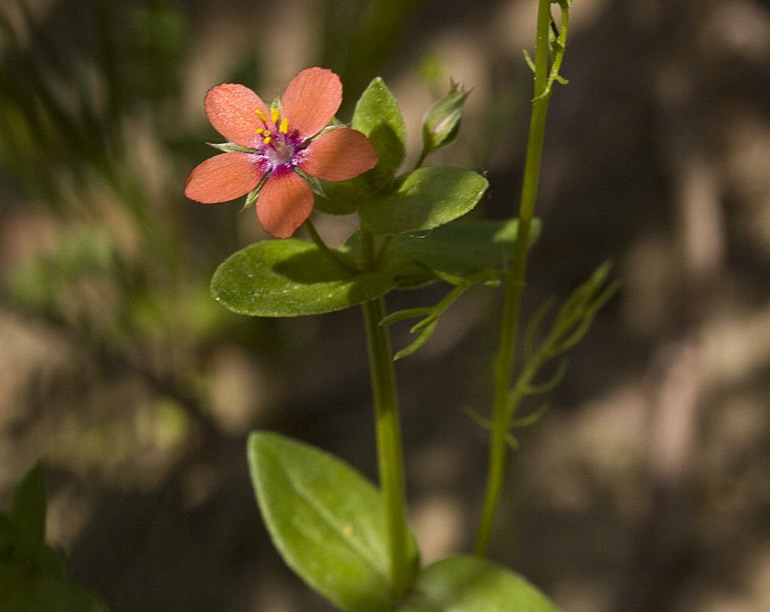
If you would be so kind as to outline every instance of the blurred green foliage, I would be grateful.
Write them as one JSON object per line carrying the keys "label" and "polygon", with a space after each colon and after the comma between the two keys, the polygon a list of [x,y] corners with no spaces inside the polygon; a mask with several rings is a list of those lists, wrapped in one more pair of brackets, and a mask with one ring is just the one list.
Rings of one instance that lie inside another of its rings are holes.
{"label": "blurred green foliage", "polygon": [[45,529],[47,508],[44,471],[39,463],[27,473],[17,489],[9,512],[0,512],[0,608],[5,612],[105,612],[106,608],[85,589],[68,578],[57,552],[45,544]]}

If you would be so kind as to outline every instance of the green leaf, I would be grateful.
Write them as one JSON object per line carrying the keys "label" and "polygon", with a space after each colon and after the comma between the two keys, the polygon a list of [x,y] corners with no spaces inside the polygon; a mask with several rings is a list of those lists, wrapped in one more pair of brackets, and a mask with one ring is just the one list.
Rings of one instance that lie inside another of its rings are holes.
{"label": "green leaf", "polygon": [[0,563],[0,609],[4,612],[106,612],[107,608],[85,589],[81,586],[61,576],[28,572],[24,570]]}
{"label": "green leaf", "polygon": [[393,287],[393,281],[383,273],[356,274],[347,270],[311,243],[293,239],[259,242],[235,253],[219,266],[212,279],[211,288],[213,297],[233,312],[254,316],[273,317],[289,317],[324,313],[339,310],[379,297]]}
{"label": "green leaf", "polygon": [[398,612],[558,612],[558,608],[524,578],[500,566],[478,557],[464,556],[455,556],[437,562],[425,569],[418,578],[413,595],[406,604],[398,608]]}
{"label": "green leaf", "polygon": [[[491,269],[505,268],[512,253],[518,230],[518,220],[514,218],[503,220],[464,220],[442,226],[427,233],[416,234],[402,234],[394,237],[390,244],[382,269],[395,279],[399,287],[410,287],[438,280],[441,274],[467,276]],[[353,234],[344,247],[355,255],[358,250],[358,234]],[[539,233],[540,225],[537,221],[532,225],[529,237],[530,245],[534,243]]]}
{"label": "green leaf", "polygon": [[475,207],[489,185],[485,178],[474,172],[460,168],[446,167],[423,167],[399,178],[394,190],[378,198],[367,201],[359,210],[362,220],[371,231],[378,234],[397,234],[407,232],[429,230],[449,222],[465,214]]}
{"label": "green leaf", "polygon": [[[397,236],[390,245],[390,253],[394,256],[411,259],[434,271],[461,276],[465,276],[492,268],[500,269],[507,266],[512,254],[518,231],[518,218],[502,220],[475,220],[453,223],[437,228],[425,235],[418,236],[406,234]],[[529,238],[531,246],[538,237],[540,225],[537,221],[532,227]]]}
{"label": "green leaf", "polygon": [[406,154],[406,126],[400,109],[396,100],[382,79],[378,77],[373,80],[362,94],[356,105],[352,120],[351,127],[365,134],[373,144],[379,160],[377,165],[372,172],[375,177],[390,177],[399,167],[403,161]]}
{"label": "green leaf", "polygon": [[[357,472],[340,460],[323,451],[273,433],[253,431],[247,443],[251,477],[262,514],[275,545],[288,565],[312,587],[340,608],[348,612],[387,612],[391,610],[389,598],[389,573],[383,503],[378,490]],[[416,546],[412,540],[411,556],[415,568],[419,560]]]}
{"label": "green leaf", "polygon": [[0,512],[0,563],[4,560],[9,559],[15,544],[15,530],[14,525],[8,513]]}
{"label": "green leaf", "polygon": [[27,473],[17,489],[12,502],[11,511],[11,520],[15,528],[16,540],[16,549],[19,560],[25,563],[32,563],[44,548],[46,515],[47,508],[45,486],[45,480],[42,466],[38,463]]}
{"label": "green leaf", "polygon": [[325,195],[315,194],[315,209],[327,214],[338,215],[344,215],[356,212],[363,203],[373,196],[373,192],[369,188],[366,181],[360,178],[348,181],[334,182],[320,181]]}

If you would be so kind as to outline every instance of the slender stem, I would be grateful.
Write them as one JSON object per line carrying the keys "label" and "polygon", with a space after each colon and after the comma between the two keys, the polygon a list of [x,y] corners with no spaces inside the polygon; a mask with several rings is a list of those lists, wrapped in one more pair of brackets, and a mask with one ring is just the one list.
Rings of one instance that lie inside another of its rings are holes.
{"label": "slender stem", "polygon": [[427,157],[429,153],[429,152],[425,146],[424,146],[416,163],[414,168],[415,170],[421,167]]}
{"label": "slender stem", "polygon": [[378,324],[385,316],[384,300],[379,298],[363,304],[374,408],[380,484],[384,501],[387,534],[388,552],[390,559],[391,581],[391,596],[394,601],[402,600],[411,585],[411,569],[409,563],[409,546],[405,504],[405,489],[403,459],[396,381],[389,335],[386,327]]}
{"label": "slender stem", "polygon": [[[395,601],[402,600],[411,586],[412,572],[409,561],[409,533],[406,515],[406,502],[404,468],[397,389],[392,350],[387,326],[379,325],[386,315],[383,297],[363,303],[364,316],[375,419],[379,476],[384,505],[388,551],[390,562],[391,598]],[[371,269],[376,263],[374,236],[362,225],[360,230],[361,248],[361,265],[364,270]]]}
{"label": "slender stem", "polygon": [[305,221],[305,226],[312,240],[325,255],[347,271],[355,273],[359,272],[353,263],[346,258],[343,254],[338,251],[332,249],[325,243],[316,229],[310,218]]}
{"label": "slender stem", "polygon": [[498,505],[501,497],[507,462],[507,439],[510,421],[513,416],[508,399],[519,327],[521,300],[525,284],[528,247],[537,196],[547,112],[550,98],[549,67],[549,32],[551,21],[550,0],[539,0],[535,58],[534,94],[519,212],[519,227],[513,254],[512,266],[503,279],[504,302],[499,345],[495,360],[492,426],[487,481],[484,502],[476,539],[475,552],[479,557],[486,554]]}

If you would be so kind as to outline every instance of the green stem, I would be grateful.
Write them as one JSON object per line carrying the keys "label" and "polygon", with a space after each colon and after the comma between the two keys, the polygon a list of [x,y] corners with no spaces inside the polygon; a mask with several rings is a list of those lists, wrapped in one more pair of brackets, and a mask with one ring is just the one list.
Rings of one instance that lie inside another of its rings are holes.
{"label": "green stem", "polygon": [[[394,602],[403,599],[411,586],[412,573],[409,561],[409,533],[406,515],[406,504],[404,466],[397,389],[391,344],[387,326],[379,325],[386,315],[383,297],[363,303],[364,316],[375,419],[379,476],[384,505],[390,573],[390,595]],[[363,269],[370,269],[375,262],[375,247],[372,234],[362,225],[360,234],[362,262]]]}
{"label": "green stem", "polygon": [[507,441],[512,413],[509,409],[508,394],[510,386],[519,326],[521,300],[525,284],[528,247],[538,190],[547,111],[550,98],[549,65],[549,32],[551,21],[550,6],[552,0],[539,0],[535,58],[534,94],[519,212],[519,228],[513,254],[512,266],[503,279],[504,302],[499,344],[494,367],[493,413],[486,489],[483,507],[476,538],[475,553],[481,557],[486,554],[504,482],[507,462]]}
{"label": "green stem", "polygon": [[409,561],[409,550],[403,459],[397,391],[389,334],[387,328],[378,323],[385,317],[384,299],[378,298],[363,305],[374,407],[380,484],[384,501],[388,549],[391,573],[391,596],[394,601],[402,600],[411,585],[411,573]]}
{"label": "green stem", "polygon": [[337,264],[346,270],[353,273],[358,273],[359,271],[352,262],[347,259],[343,254],[338,251],[332,249],[325,243],[316,229],[310,218],[305,221],[305,226],[312,240],[316,245],[320,251]]}
{"label": "green stem", "polygon": [[417,161],[414,167],[414,170],[419,169],[422,165],[427,157],[429,153],[429,152],[426,147],[423,147],[423,148]]}

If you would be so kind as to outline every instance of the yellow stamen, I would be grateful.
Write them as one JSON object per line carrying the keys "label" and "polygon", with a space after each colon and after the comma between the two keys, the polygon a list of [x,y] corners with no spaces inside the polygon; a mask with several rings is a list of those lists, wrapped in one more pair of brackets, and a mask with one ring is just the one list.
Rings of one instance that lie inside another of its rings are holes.
{"label": "yellow stamen", "polygon": [[267,121],[267,117],[263,111],[259,109],[256,109],[254,112],[256,113],[258,117],[264,121]]}
{"label": "yellow stamen", "polygon": [[273,123],[276,123],[279,117],[279,112],[276,108],[272,108],[270,112],[271,112],[271,116]]}
{"label": "yellow stamen", "polygon": [[266,130],[262,128],[256,128],[256,130],[255,130],[257,134],[262,134],[266,133]]}
{"label": "yellow stamen", "polygon": [[272,137],[270,136],[266,136],[265,138],[264,136],[263,142],[265,145],[269,145],[272,139]]}
{"label": "yellow stamen", "polygon": [[280,125],[279,130],[279,132],[286,134],[287,134],[288,130],[288,118],[283,118]]}

